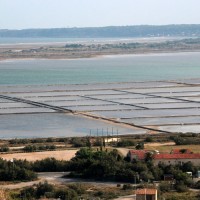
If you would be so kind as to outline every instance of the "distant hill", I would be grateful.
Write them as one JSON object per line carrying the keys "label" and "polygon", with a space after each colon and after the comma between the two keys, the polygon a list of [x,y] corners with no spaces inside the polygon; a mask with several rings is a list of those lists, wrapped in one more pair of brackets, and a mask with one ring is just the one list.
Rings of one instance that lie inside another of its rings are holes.
{"label": "distant hill", "polygon": [[200,37],[200,25],[170,25],[158,26],[143,25],[139,26],[115,26],[105,27],[83,28],[63,28],[41,29],[35,29],[13,30],[8,30],[0,29],[0,37],[15,37],[24,38],[22,37],[32,38],[41,37],[52,38],[56,37],[61,38],[93,38],[116,37],[144,37],[167,36],[183,36],[190,37],[195,36]]}

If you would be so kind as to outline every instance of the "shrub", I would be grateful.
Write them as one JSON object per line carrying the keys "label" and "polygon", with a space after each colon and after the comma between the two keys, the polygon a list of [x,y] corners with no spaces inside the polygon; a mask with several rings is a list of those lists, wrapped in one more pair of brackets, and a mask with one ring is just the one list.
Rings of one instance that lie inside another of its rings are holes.
{"label": "shrub", "polygon": [[121,140],[123,141],[119,141],[117,144],[118,147],[124,147],[131,146],[135,146],[135,143],[133,141],[129,140]]}
{"label": "shrub", "polygon": [[37,150],[37,147],[34,145],[29,145],[27,146],[26,146],[22,149],[26,152],[33,152]]}
{"label": "shrub", "polygon": [[72,138],[71,141],[71,145],[72,143],[73,147],[86,147],[87,145],[86,146],[86,141],[84,139],[78,138]]}
{"label": "shrub", "polygon": [[188,187],[182,183],[178,183],[177,185],[176,183],[176,188],[177,192],[187,192],[188,191]]}
{"label": "shrub", "polygon": [[124,184],[123,186],[123,190],[130,190],[134,188],[129,184]]}
{"label": "shrub", "polygon": [[136,146],[136,148],[137,150],[142,149],[144,149],[144,143],[138,143]]}
{"label": "shrub", "polygon": [[9,151],[9,147],[7,146],[3,146],[0,148],[0,152],[8,152]]}
{"label": "shrub", "polygon": [[75,184],[73,184],[69,185],[69,188],[75,191],[80,195],[80,194],[84,194],[86,190],[86,189],[83,184],[77,183]]}
{"label": "shrub", "polygon": [[171,185],[167,182],[163,182],[161,183],[160,183],[159,187],[160,191],[165,192],[169,192],[171,187]]}
{"label": "shrub", "polygon": [[151,137],[147,137],[145,140],[145,142],[153,142],[153,138]]}
{"label": "shrub", "polygon": [[194,186],[195,189],[200,189],[200,181],[199,181],[195,183]]}

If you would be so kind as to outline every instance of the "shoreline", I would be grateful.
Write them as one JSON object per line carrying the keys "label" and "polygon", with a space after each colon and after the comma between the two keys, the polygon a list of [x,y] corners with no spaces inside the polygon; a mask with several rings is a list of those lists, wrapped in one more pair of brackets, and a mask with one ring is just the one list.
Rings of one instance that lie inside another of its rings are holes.
{"label": "shoreline", "polygon": [[187,52],[200,52],[200,38],[166,38],[164,39],[156,38],[152,40],[152,38],[136,38],[130,39],[124,38],[112,40],[106,40],[106,38],[98,40],[93,40],[91,37],[91,40],[86,42],[82,41],[68,41],[61,43],[52,42],[50,43],[40,43],[32,44],[34,43],[24,44],[0,44],[0,60],[27,59],[73,59],[94,58],[104,56],[132,55],[142,55],[153,54]]}

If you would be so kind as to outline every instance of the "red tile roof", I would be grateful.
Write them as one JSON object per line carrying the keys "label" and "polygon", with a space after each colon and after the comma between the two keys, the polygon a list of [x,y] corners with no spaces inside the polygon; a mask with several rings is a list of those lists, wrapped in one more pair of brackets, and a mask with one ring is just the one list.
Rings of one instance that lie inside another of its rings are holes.
{"label": "red tile roof", "polygon": [[147,194],[148,195],[154,195],[158,192],[157,191],[156,189],[140,189],[136,190],[136,195],[143,195]]}
{"label": "red tile roof", "polygon": [[154,155],[154,159],[200,159],[200,154],[195,153],[197,154],[170,154],[164,153],[166,154],[162,153],[164,154],[158,154]]}
{"label": "red tile roof", "polygon": [[146,155],[147,151],[143,150],[131,150],[128,152],[132,155],[136,155],[139,160],[144,160]]}
{"label": "red tile roof", "polygon": [[184,154],[188,154],[192,153],[191,150],[187,149],[174,149],[170,152],[173,154],[181,154],[182,153],[183,155],[182,150],[185,150]]}

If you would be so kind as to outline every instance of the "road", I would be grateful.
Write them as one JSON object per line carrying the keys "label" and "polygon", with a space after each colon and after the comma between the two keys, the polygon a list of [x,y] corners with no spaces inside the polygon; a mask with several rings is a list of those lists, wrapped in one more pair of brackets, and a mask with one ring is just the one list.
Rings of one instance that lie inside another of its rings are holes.
{"label": "road", "polygon": [[40,179],[36,181],[24,182],[14,184],[4,185],[0,186],[0,189],[17,189],[34,185],[34,184],[38,184],[40,182],[48,181],[48,183],[54,184],[58,184],[75,183],[79,183],[90,184],[98,186],[111,186],[116,187],[117,184],[125,184],[127,183],[113,182],[105,182],[89,180],[78,179],[68,178],[63,178],[63,176],[69,174],[69,172],[46,172],[44,173],[38,173],[38,178]]}

